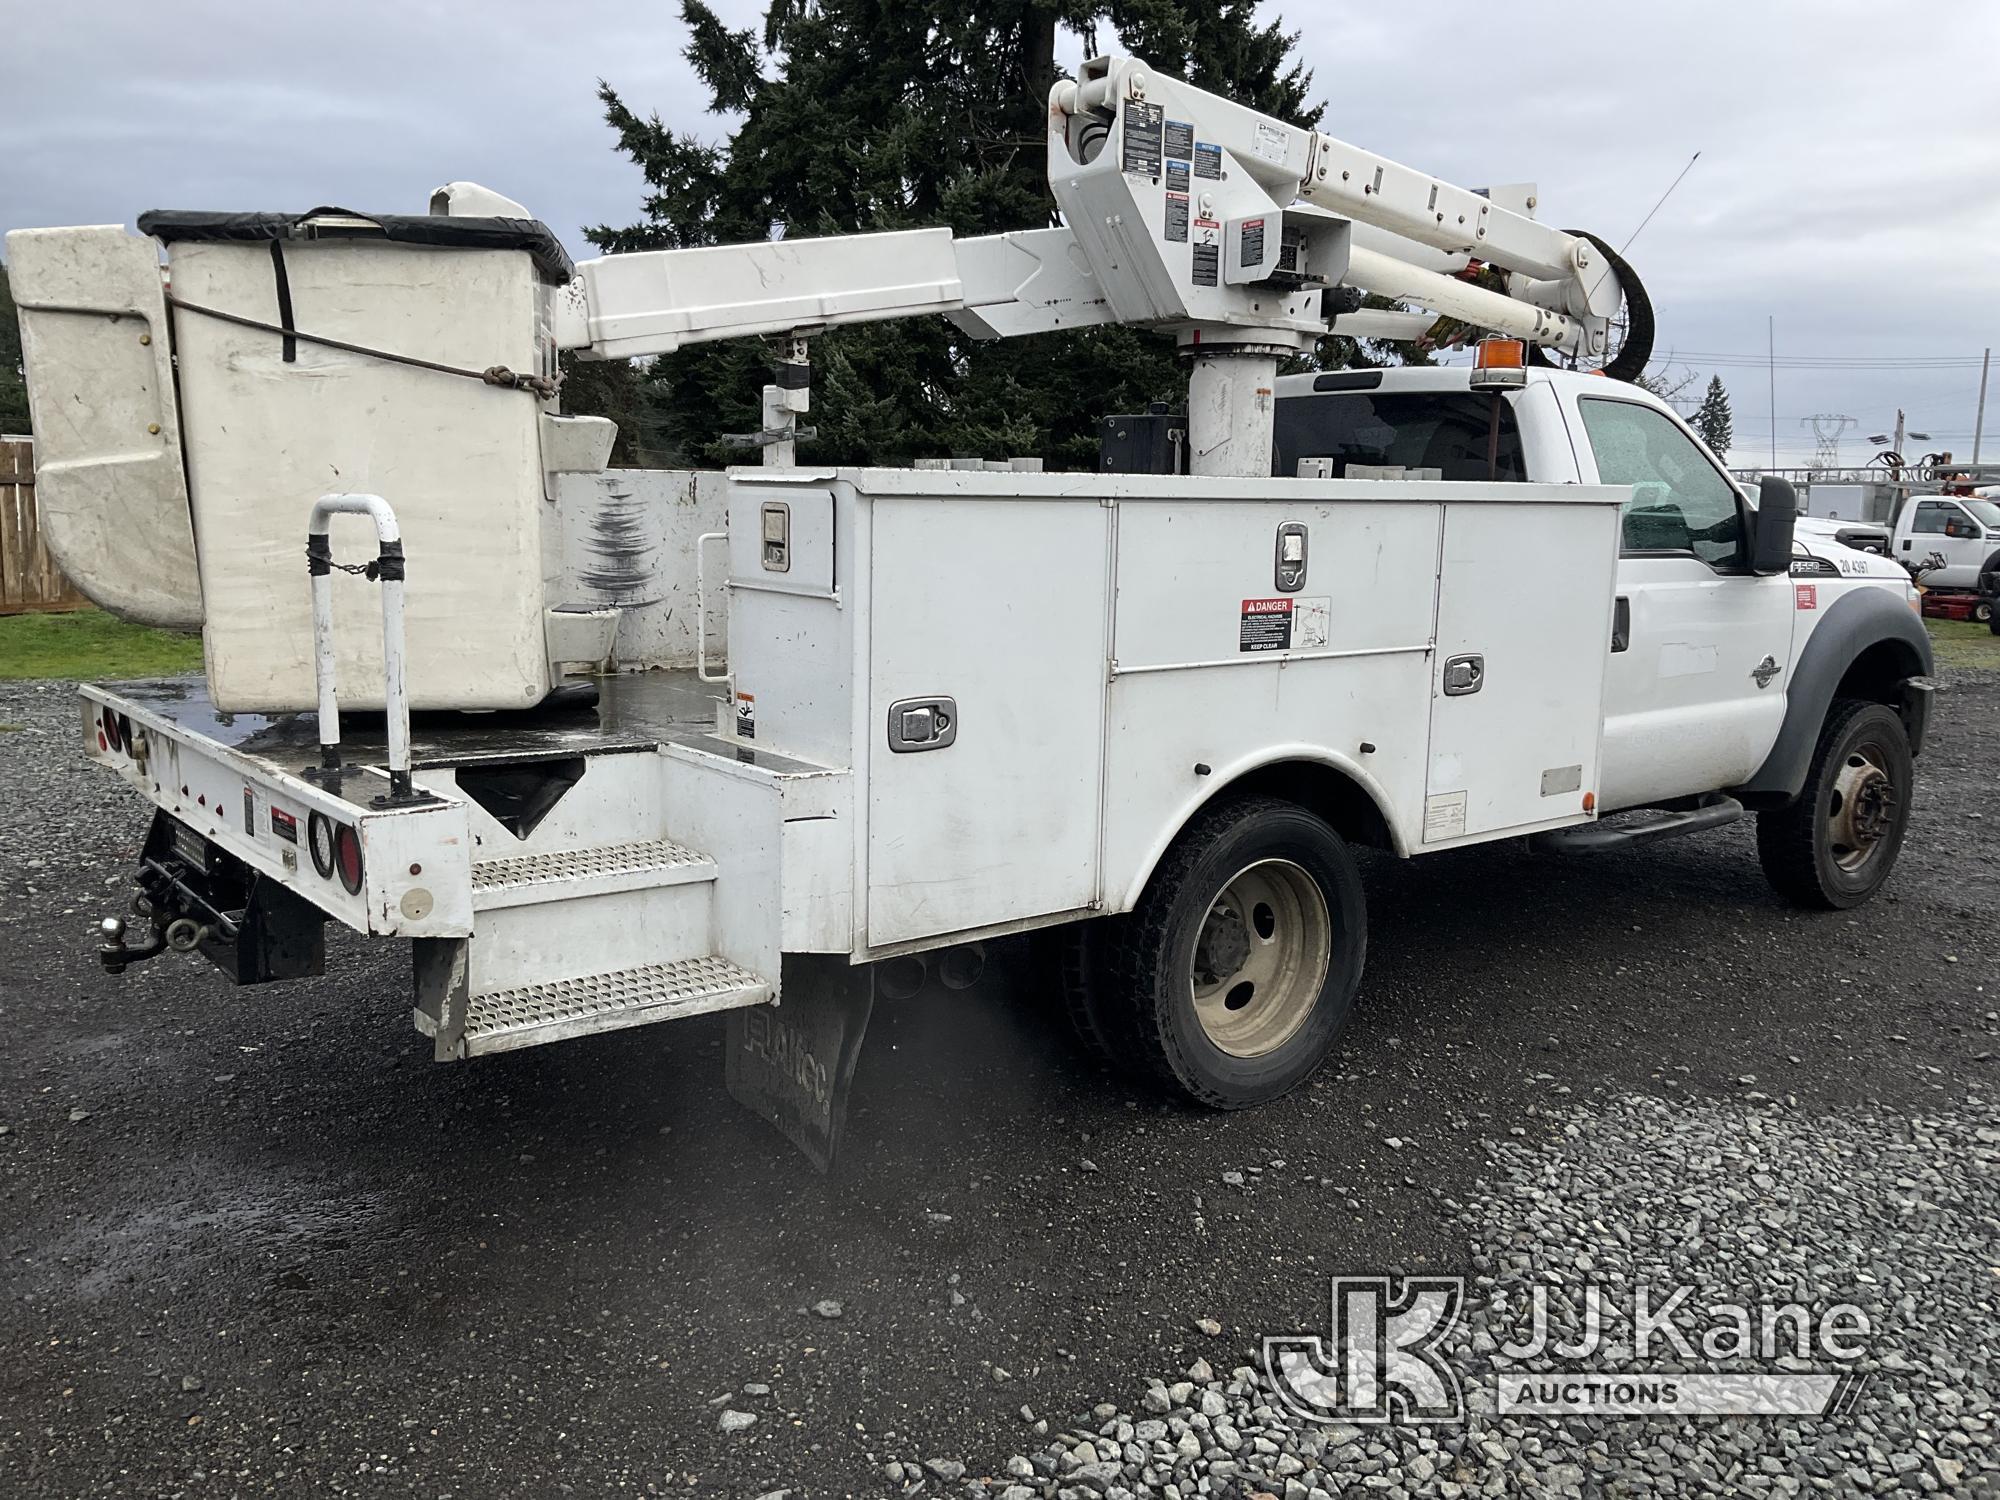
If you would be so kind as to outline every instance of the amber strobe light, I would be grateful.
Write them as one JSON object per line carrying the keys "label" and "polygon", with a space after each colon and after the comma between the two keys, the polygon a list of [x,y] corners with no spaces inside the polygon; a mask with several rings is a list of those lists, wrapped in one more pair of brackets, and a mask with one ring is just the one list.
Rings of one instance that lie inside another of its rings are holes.
{"label": "amber strobe light", "polygon": [[1518,339],[1486,338],[1475,346],[1473,371],[1469,384],[1473,389],[1492,390],[1523,387],[1526,382],[1526,362],[1525,345]]}

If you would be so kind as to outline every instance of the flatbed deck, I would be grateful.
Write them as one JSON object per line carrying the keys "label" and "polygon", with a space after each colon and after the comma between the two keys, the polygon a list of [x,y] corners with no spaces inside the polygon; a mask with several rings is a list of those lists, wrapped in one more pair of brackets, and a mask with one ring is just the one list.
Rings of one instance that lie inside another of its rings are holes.
{"label": "flatbed deck", "polygon": [[[717,705],[724,700],[723,684],[702,681],[691,668],[566,678],[563,686],[595,685],[598,701],[589,707],[551,707],[519,712],[427,712],[412,715],[412,765],[418,771],[478,764],[651,751],[674,743],[783,773],[821,769],[715,735]],[[254,759],[272,772],[302,778],[319,766],[317,714],[307,711],[272,714],[234,713],[216,708],[201,677],[92,684],[92,691],[161,719],[173,729]],[[342,755],[350,769],[386,764],[385,720],[380,713],[342,712]],[[357,795],[380,791],[379,779],[371,777],[355,786]]]}

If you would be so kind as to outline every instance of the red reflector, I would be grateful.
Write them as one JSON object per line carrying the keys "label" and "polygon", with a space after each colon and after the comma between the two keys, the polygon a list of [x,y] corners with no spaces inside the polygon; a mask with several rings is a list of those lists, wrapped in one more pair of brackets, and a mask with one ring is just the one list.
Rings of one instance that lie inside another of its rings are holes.
{"label": "red reflector", "polygon": [[121,746],[121,737],[117,716],[107,708],[101,715],[101,732],[106,748],[117,751]]}
{"label": "red reflector", "polygon": [[340,825],[335,829],[334,850],[336,867],[343,885],[350,893],[359,893],[363,883],[363,856],[356,830],[351,825]]}

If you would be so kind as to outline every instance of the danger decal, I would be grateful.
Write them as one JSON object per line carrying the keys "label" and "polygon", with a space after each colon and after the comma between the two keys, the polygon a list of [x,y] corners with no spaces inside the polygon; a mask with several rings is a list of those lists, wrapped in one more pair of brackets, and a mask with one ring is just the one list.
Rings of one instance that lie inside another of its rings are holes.
{"label": "danger decal", "polygon": [[1242,600],[1239,627],[1239,652],[1285,651],[1291,648],[1294,617],[1294,600],[1291,596]]}

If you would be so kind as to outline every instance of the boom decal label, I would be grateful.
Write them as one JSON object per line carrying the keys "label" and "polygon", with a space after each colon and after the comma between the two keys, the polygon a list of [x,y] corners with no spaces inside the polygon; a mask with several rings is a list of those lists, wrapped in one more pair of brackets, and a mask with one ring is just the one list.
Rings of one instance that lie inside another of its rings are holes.
{"label": "boom decal label", "polygon": [[753,694],[737,692],[735,702],[734,713],[736,734],[741,738],[747,740],[755,738],[755,699]]}
{"label": "boom decal label", "polygon": [[1165,195],[1164,238],[1171,242],[1187,242],[1189,235],[1189,200],[1186,192],[1169,192]]}
{"label": "boom decal label", "polygon": [[1261,265],[1265,252],[1265,219],[1259,218],[1242,220],[1239,231],[1239,258],[1244,268]]}
{"label": "boom decal label", "polygon": [[1219,248],[1212,240],[1192,245],[1192,281],[1196,286],[1215,287],[1219,282]]}
{"label": "boom decal label", "polygon": [[1181,158],[1183,163],[1192,155],[1194,140],[1194,130],[1191,122],[1166,120],[1164,124],[1165,154],[1171,158]]}
{"label": "boom decal label", "polygon": [[1291,649],[1294,623],[1294,600],[1291,596],[1242,600],[1239,621],[1239,652],[1259,652],[1282,651]]}
{"label": "boom decal label", "polygon": [[1190,189],[1190,168],[1188,160],[1177,160],[1169,159],[1165,164],[1165,185],[1168,191],[1186,194]]}
{"label": "boom decal label", "polygon": [[1125,108],[1121,170],[1124,174],[1156,178],[1161,174],[1164,110],[1162,105],[1128,102]]}
{"label": "boom decal label", "polygon": [[1222,152],[1219,144],[1197,142],[1194,147],[1193,161],[1195,177],[1218,179],[1222,178]]}

